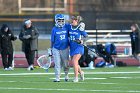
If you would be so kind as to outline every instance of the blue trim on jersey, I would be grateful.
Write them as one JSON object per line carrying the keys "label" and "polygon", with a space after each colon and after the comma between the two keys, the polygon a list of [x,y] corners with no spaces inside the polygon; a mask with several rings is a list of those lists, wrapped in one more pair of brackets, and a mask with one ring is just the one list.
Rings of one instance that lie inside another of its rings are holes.
{"label": "blue trim on jersey", "polygon": [[68,31],[66,27],[65,26],[61,28],[59,27],[54,26],[52,30],[51,39],[52,47],[53,47],[59,50],[63,50],[67,48],[68,48],[69,44],[68,35]]}

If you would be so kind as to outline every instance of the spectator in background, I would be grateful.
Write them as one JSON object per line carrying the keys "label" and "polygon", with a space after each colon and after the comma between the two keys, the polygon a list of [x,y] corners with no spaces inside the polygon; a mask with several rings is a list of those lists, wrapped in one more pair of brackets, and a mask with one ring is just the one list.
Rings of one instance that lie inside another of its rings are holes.
{"label": "spectator in background", "polygon": [[88,50],[84,45],[84,53],[79,60],[80,61],[78,61],[80,66],[83,67],[88,67],[89,62],[90,64],[89,57],[91,55],[88,55]]}
{"label": "spectator in background", "polygon": [[[111,53],[113,52],[111,48],[111,44],[108,45],[110,46],[108,50],[107,48],[108,47],[101,44],[98,44],[97,47],[97,52],[99,56],[103,58],[106,63],[106,66],[105,67],[113,68],[114,66],[114,61],[111,55],[116,55],[116,53],[114,54]],[[109,50],[110,50],[110,52],[106,51]],[[113,48],[113,50],[114,50],[114,49]]]}
{"label": "spectator in background", "polygon": [[13,56],[13,50],[14,52],[13,47],[12,41],[16,40],[17,38],[18,37],[14,36],[13,32],[10,30],[7,24],[3,24],[1,28],[0,37],[0,49],[2,58],[2,62],[4,67],[4,70],[13,70],[12,66]]}
{"label": "spectator in background", "polygon": [[132,51],[132,55],[136,56],[139,52],[139,48],[140,50],[139,45],[139,41],[140,43],[139,38],[140,38],[139,35],[139,29],[137,28],[139,28],[137,24],[133,24],[132,26],[131,24],[131,28],[132,32],[130,32],[131,44]]}
{"label": "spectator in background", "polygon": [[32,23],[30,19],[26,19],[24,22],[24,24],[19,35],[19,38],[22,42],[22,50],[25,54],[25,56],[27,60],[29,67],[26,69],[29,70],[29,71],[34,69],[33,64],[34,66],[35,51],[37,51],[38,47],[38,41],[39,33],[36,27],[32,25]]}
{"label": "spectator in background", "polygon": [[[81,57],[79,61],[79,64],[81,67],[88,67],[89,69],[96,69],[94,68],[94,63],[97,57],[97,55],[95,54],[95,49],[93,48],[93,46],[88,46],[88,47],[84,46],[84,54]],[[90,49],[87,49],[90,48]],[[90,62],[93,62],[93,63]],[[91,51],[91,50],[93,50]],[[90,64],[92,64],[90,65]],[[93,65],[91,66],[91,65]],[[94,52],[93,52],[94,51]]]}

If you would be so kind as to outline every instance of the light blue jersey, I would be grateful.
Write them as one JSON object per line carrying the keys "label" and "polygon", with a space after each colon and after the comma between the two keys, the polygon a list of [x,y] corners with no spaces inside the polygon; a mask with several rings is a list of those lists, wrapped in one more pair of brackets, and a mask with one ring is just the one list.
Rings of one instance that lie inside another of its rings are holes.
{"label": "light blue jersey", "polygon": [[51,45],[52,43],[51,47],[53,48],[53,47],[59,50],[63,50],[67,48],[68,48],[69,44],[68,35],[68,29],[67,31],[66,26],[62,27],[63,28],[54,26],[52,30],[51,39]]}
{"label": "light blue jersey", "polygon": [[74,56],[76,54],[82,54],[80,55],[84,54],[84,49],[83,45],[79,44],[73,41],[75,40],[77,40],[75,39],[81,40],[83,35],[85,38],[87,35],[88,34],[84,31],[80,31],[79,28],[77,28],[73,29],[71,24],[70,26],[69,24],[69,30],[70,44],[70,56]]}

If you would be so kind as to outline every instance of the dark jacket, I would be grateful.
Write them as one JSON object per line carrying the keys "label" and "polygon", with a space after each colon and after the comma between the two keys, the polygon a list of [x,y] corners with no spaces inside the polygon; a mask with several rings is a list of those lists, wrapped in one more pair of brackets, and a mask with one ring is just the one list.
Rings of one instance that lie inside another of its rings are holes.
{"label": "dark jacket", "polygon": [[[12,41],[16,40],[18,38],[14,36],[12,32],[6,24],[3,24],[1,28],[0,37],[0,51],[3,53],[13,53],[13,48]],[[8,27],[8,31],[7,32],[3,31]]]}
{"label": "dark jacket", "polygon": [[132,54],[136,54],[140,53],[140,31],[138,29],[134,32],[131,32],[130,35],[131,40]]}
{"label": "dark jacket", "polygon": [[[38,41],[39,33],[36,27],[32,26],[29,28],[28,29],[24,26],[23,26],[19,35],[19,38],[22,42],[22,51],[25,52],[25,49],[28,47],[30,48],[31,51],[36,50],[38,50],[38,44],[37,46]],[[31,35],[31,37],[29,39],[25,39],[24,36],[25,35]],[[28,45],[27,47],[27,42],[29,42],[29,46]]]}

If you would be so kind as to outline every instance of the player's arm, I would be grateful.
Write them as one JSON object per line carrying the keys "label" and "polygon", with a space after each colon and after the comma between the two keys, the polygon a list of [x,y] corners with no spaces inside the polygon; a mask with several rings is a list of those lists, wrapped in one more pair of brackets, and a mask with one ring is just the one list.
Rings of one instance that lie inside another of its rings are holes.
{"label": "player's arm", "polygon": [[19,36],[19,39],[22,41],[26,39],[24,38],[23,37],[24,33],[24,29],[21,29]]}
{"label": "player's arm", "polygon": [[[34,29],[34,33],[36,34],[31,35],[31,39],[35,39],[39,37],[39,33],[37,28],[36,27],[32,28]],[[32,31],[32,33],[33,33],[33,32]]]}

